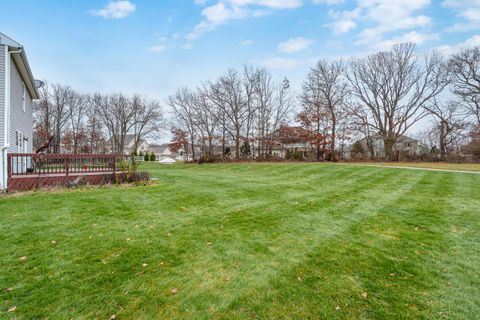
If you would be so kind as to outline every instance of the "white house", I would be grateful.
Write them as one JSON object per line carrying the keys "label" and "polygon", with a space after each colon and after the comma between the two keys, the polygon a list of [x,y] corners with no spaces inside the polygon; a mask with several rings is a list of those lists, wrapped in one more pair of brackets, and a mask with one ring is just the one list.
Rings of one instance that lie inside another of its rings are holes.
{"label": "white house", "polygon": [[0,32],[0,150],[1,154],[0,159],[0,190],[5,190],[7,186],[8,169],[7,162],[8,153],[32,153],[32,127],[33,123],[32,104],[32,100],[39,98],[36,84],[29,65],[25,51],[22,45]]}
{"label": "white house", "polygon": [[[417,140],[407,136],[401,135],[394,144],[393,149],[393,155],[399,160],[407,158],[414,158],[420,156],[426,152],[426,147],[420,144]],[[375,134],[370,138],[371,142],[372,150],[370,151],[367,145],[367,139],[365,138],[359,140],[366,154],[370,154],[373,150],[373,158],[385,158],[385,151],[383,138],[379,134]]]}

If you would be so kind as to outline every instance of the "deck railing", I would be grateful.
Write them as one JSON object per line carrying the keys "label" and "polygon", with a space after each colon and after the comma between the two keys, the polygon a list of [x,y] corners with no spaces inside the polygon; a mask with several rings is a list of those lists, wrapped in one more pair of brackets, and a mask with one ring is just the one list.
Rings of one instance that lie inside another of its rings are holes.
{"label": "deck railing", "polygon": [[119,170],[118,163],[123,160],[129,160],[130,156],[113,154],[41,154],[19,153],[8,154],[8,173],[9,177],[16,176],[36,175],[40,176],[56,174],[68,176],[73,175],[97,173],[113,173]]}

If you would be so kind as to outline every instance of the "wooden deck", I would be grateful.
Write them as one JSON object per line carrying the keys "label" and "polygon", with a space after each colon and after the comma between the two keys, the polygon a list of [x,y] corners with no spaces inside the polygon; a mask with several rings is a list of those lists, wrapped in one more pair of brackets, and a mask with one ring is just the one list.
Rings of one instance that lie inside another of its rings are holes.
{"label": "wooden deck", "polygon": [[8,191],[26,191],[35,189],[48,188],[78,184],[101,185],[115,182],[116,175],[122,174],[116,164],[120,161],[126,158],[122,155],[83,155],[48,154],[44,155],[40,154],[8,154]]}

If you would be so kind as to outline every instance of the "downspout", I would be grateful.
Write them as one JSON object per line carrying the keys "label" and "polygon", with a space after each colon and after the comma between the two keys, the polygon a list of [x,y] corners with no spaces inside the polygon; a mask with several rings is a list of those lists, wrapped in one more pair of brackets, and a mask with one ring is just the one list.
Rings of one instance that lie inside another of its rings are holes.
{"label": "downspout", "polygon": [[[7,150],[9,148],[9,144],[7,144],[1,148],[2,166],[2,176],[3,182],[2,180],[3,189],[6,190],[7,190],[8,184],[8,174],[6,168],[7,167],[6,165],[8,160],[5,150]],[[1,193],[1,189],[0,191]]]}

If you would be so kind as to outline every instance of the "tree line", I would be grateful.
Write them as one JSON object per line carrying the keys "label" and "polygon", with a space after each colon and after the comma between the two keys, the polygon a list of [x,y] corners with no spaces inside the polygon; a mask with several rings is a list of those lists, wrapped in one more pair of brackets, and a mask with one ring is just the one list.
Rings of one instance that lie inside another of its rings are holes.
{"label": "tree line", "polygon": [[195,145],[199,145],[203,157],[213,158],[215,146],[221,146],[221,156],[225,157],[230,151],[236,159],[256,157],[261,159],[270,157],[275,139],[294,141],[308,141],[312,148],[312,152],[317,160],[334,159],[341,156],[346,146],[361,137],[365,139],[369,155],[373,157],[373,136],[380,137],[383,142],[386,159],[392,159],[395,145],[399,139],[421,121],[429,121],[430,127],[422,132],[419,139],[442,159],[459,152],[460,145],[471,143],[479,156],[480,106],[480,47],[465,49],[449,57],[435,51],[420,53],[413,43],[396,44],[391,50],[345,60],[321,60],[311,68],[302,85],[300,94],[294,94],[287,79],[277,83],[266,68],[246,66],[239,70],[231,69],[215,81],[206,81],[196,88],[182,88],[168,98],[168,104],[174,112],[174,123],[172,145],[176,148],[184,147],[195,152]]}
{"label": "tree line", "polygon": [[165,125],[164,110],[158,101],[138,95],[128,96],[121,93],[117,93],[108,95],[99,93],[85,94],[80,93],[68,86],[57,84],[47,84],[40,89],[40,99],[34,103],[34,140],[33,144],[35,149],[44,148],[49,152],[56,153],[103,153],[110,152],[123,154],[127,134],[132,134],[134,138],[134,150],[143,139],[158,137]]}
{"label": "tree line", "polygon": [[382,139],[386,158],[393,159],[395,144],[420,121],[423,129],[416,138],[440,159],[446,159],[466,150],[480,157],[480,47],[465,49],[449,57],[434,51],[422,53],[411,43],[397,44],[390,50],[344,60],[319,60],[309,71],[302,83],[300,92],[295,93],[288,78],[277,82],[266,68],[246,65],[240,69],[230,69],[217,79],[203,82],[195,88],[182,87],[170,96],[164,104],[140,95],[80,93],[68,86],[57,84],[47,84],[40,89],[40,99],[34,104],[34,147],[40,148],[50,141],[48,152],[91,153],[124,152],[126,134],[134,135],[134,150],[143,139],[156,140],[167,125],[165,109],[170,108],[173,114],[170,124],[172,135],[170,146],[174,151],[182,149],[196,158],[270,159],[277,141],[293,143],[306,141],[311,148],[311,155],[318,160],[333,160],[344,155],[353,142],[364,138],[367,156],[374,157],[374,137]]}

